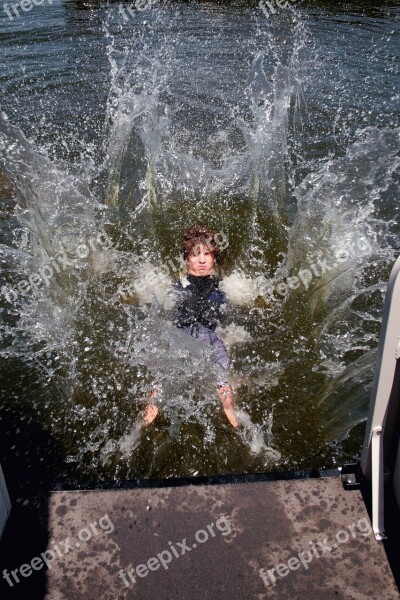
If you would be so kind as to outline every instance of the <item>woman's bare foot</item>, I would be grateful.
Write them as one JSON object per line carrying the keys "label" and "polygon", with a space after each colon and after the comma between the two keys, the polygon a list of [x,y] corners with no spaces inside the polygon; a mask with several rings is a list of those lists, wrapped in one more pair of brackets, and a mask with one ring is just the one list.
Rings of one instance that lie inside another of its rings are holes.
{"label": "woman's bare foot", "polygon": [[235,407],[232,388],[228,385],[223,385],[218,388],[218,396],[223,406],[226,415],[229,421],[234,428],[238,427],[239,423],[236,416],[235,411]]}
{"label": "woman's bare foot", "polygon": [[158,415],[158,410],[156,406],[152,404],[148,404],[146,407],[144,416],[143,418],[146,425],[150,425]]}
{"label": "woman's bare foot", "polygon": [[[158,409],[155,405],[150,402],[146,407],[144,417],[143,416],[144,421],[147,426],[151,424],[157,416],[158,414]],[[150,398],[156,398],[157,396],[157,390],[158,389],[154,388],[150,396]]]}

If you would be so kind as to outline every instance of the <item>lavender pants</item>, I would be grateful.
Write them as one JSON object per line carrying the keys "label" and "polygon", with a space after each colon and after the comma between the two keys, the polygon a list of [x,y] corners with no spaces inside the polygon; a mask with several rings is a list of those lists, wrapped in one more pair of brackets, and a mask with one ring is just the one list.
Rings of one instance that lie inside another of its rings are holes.
{"label": "lavender pants", "polygon": [[224,375],[229,366],[229,360],[226,349],[222,341],[219,339],[214,331],[201,325],[196,324],[191,326],[182,328],[183,330],[188,332],[193,337],[204,343],[212,345],[217,365],[222,371]]}

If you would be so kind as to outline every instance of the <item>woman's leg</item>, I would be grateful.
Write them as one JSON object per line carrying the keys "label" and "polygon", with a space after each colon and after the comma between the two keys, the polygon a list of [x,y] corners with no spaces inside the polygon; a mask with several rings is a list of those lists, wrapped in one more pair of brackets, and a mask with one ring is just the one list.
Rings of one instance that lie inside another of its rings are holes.
{"label": "woman's leg", "polygon": [[[150,425],[158,415],[158,408],[150,401],[147,405],[145,409],[145,413],[143,418],[145,423],[145,425]],[[157,388],[155,387],[152,391],[150,398],[157,398]]]}
{"label": "woman's leg", "polygon": [[[218,396],[223,406],[226,416],[233,427],[238,427],[238,421],[235,413],[236,407],[235,405],[233,391],[230,385],[226,382],[218,386]],[[214,338],[212,342],[218,366],[224,375],[228,369],[229,365],[229,358],[225,346],[221,340],[214,333]]]}
{"label": "woman's leg", "polygon": [[217,392],[218,396],[223,406],[226,416],[233,427],[237,428],[239,424],[235,413],[236,407],[234,401],[233,391],[230,385],[224,381],[226,372],[229,367],[229,359],[226,348],[222,341],[218,337],[214,331],[206,327],[200,326],[195,329],[185,328],[189,334],[196,338],[201,342],[211,345],[213,349],[216,363],[221,374],[221,379],[225,383],[219,384]]}
{"label": "woman's leg", "polygon": [[235,412],[236,407],[235,406],[232,388],[229,384],[223,384],[218,387],[218,396],[223,406],[226,415],[228,419],[232,426],[236,428],[239,424]]}

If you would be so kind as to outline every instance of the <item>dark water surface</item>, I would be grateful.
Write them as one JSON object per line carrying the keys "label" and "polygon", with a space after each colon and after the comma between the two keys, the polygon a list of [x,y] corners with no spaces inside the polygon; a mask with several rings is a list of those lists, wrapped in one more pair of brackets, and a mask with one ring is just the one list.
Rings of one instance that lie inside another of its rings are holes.
{"label": "dark water surface", "polygon": [[[1,80],[0,156],[1,366],[0,442],[2,463],[9,479],[21,468],[32,474],[45,463],[50,482],[261,472],[286,469],[330,467],[360,456],[386,283],[399,249],[399,106],[400,2],[294,3],[268,18],[255,3],[155,3],[149,10],[135,10],[132,4],[45,2],[11,20],[0,6]],[[216,378],[210,357],[168,324],[167,291],[179,268],[179,241],[183,231],[194,222],[207,223],[222,235],[226,246],[221,267],[228,295],[232,298],[231,321],[224,332],[231,359],[231,377],[242,412],[243,428],[235,433],[224,419],[215,392]],[[153,427],[145,431],[139,427],[140,415],[155,379],[161,386],[162,412]],[[138,303],[121,302],[120,289],[135,290]]]}

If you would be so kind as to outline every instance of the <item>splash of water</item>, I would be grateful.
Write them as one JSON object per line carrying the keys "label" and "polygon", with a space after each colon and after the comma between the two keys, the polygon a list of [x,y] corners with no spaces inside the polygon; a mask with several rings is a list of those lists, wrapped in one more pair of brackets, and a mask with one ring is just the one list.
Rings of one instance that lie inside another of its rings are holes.
{"label": "splash of water", "polygon": [[[225,56],[235,56],[237,45],[230,29],[215,29],[216,12],[198,12],[195,24],[189,7],[185,27],[179,14],[164,7],[136,17],[140,22],[122,27],[117,8],[111,7],[104,28],[111,77],[98,162],[77,168],[52,157],[3,117],[0,122],[0,159],[16,190],[16,209],[10,221],[12,234],[0,250],[8,291],[2,298],[3,359],[21,361],[29,372],[30,384],[39,386],[44,399],[26,395],[61,442],[67,463],[75,473],[111,478],[145,474],[166,476],[271,467],[296,455],[298,430],[316,432],[310,446],[338,438],[365,414],[366,383],[377,332],[382,295],[381,261],[392,259],[393,218],[376,209],[392,193],[398,165],[398,130],[360,128],[342,154],[309,161],[301,149],[302,89],[314,67],[306,27],[300,15],[292,11],[277,26],[261,27],[254,15],[249,16],[239,66],[235,71]],[[233,324],[222,331],[232,358],[232,381],[237,391],[241,431],[228,431],[216,393],[217,375],[210,352],[168,324],[168,292],[181,267],[177,255],[177,240],[194,219],[225,233],[230,243],[222,266],[223,286],[232,305]],[[160,425],[144,431],[140,417],[155,383],[159,386]],[[17,284],[40,272],[48,275],[25,294]],[[296,287],[287,286],[288,278],[304,270],[312,274]],[[330,268],[316,275],[311,266],[323,260]],[[337,253],[352,247],[358,250],[343,262]],[[345,415],[354,396],[357,403],[350,420]],[[263,294],[266,284],[274,286],[274,295]],[[298,425],[299,406],[306,414]],[[241,462],[235,463],[235,454],[242,454]]]}

